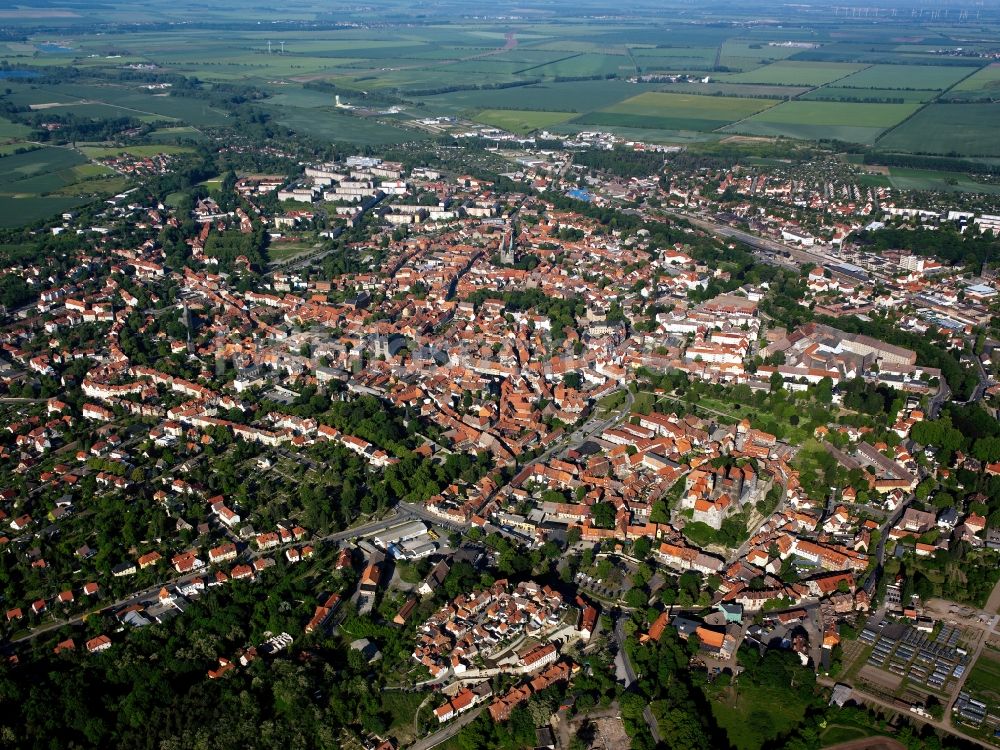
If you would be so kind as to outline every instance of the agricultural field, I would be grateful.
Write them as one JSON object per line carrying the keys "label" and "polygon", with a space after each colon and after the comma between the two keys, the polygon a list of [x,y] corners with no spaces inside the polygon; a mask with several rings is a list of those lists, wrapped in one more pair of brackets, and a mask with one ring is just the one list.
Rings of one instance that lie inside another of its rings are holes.
{"label": "agricultural field", "polygon": [[526,110],[502,110],[493,109],[480,111],[475,117],[476,121],[512,132],[521,133],[528,133],[561,123],[573,117],[573,113],[565,112]]}
{"label": "agricultural field", "polygon": [[995,63],[981,69],[972,75],[959,82],[955,87],[947,92],[948,98],[965,100],[988,99],[995,99],[1000,97],[1000,63]]}
{"label": "agricultural field", "polygon": [[374,120],[343,114],[331,107],[327,109],[285,107],[272,109],[271,113],[277,122],[290,129],[316,139],[338,142],[347,142],[363,145],[382,145],[400,143],[425,138],[426,134],[413,130],[407,130]]}
{"label": "agricultural field", "polygon": [[919,190],[945,192],[967,192],[1000,195],[1000,185],[995,184],[976,182],[972,177],[961,173],[893,167],[890,170],[889,182],[892,187],[904,190]]}
{"label": "agricultural field", "polygon": [[632,75],[636,74],[636,68],[631,59],[626,55],[614,55],[585,53],[576,55],[551,63],[523,68],[519,72],[536,76],[549,77],[566,77],[604,75],[610,74],[623,75]]}
{"label": "agricultural field", "polygon": [[496,90],[464,90],[420,98],[429,111],[445,114],[460,114],[470,110],[494,108],[516,108],[585,113],[610,106],[643,92],[656,90],[657,86],[650,84],[631,84],[618,80],[600,80],[596,81],[544,82],[536,84]]}
{"label": "agricultural field", "polygon": [[737,39],[735,40],[727,40],[722,46],[719,64],[731,70],[747,71],[791,56],[800,50],[790,47],[771,46],[766,43]]}
{"label": "agricultural field", "polygon": [[700,96],[669,93],[647,92],[631,98],[610,107],[577,119],[575,123],[583,125],[611,125],[627,127],[673,130],[714,131],[737,120],[745,118],[773,106],[776,102],[769,100],[712,96]]}
{"label": "agricultural field", "polygon": [[833,85],[813,89],[799,97],[803,100],[859,102],[893,102],[900,100],[905,103],[913,102],[920,103],[926,103],[939,96],[941,92],[937,90],[885,89],[869,89],[849,88]]}
{"label": "agricultural field", "polygon": [[750,71],[737,74],[724,74],[717,77],[721,81],[732,83],[743,83],[800,86],[821,86],[846,77],[862,69],[864,65],[849,63],[829,62],[806,62],[795,60],[784,60]]}
{"label": "agricultural field", "polygon": [[992,703],[995,706],[1000,706],[1000,654],[987,648],[980,656],[973,667],[967,679],[964,687],[970,694]]}
{"label": "agricultural field", "polygon": [[997,124],[1000,120],[1000,103],[932,103],[878,141],[878,147],[883,150],[938,155],[977,157],[1000,157],[1000,142],[996,137]]}
{"label": "agricultural field", "polygon": [[810,101],[797,100],[784,103],[728,128],[727,132],[767,136],[783,136],[807,140],[835,139],[853,143],[871,144],[887,129],[909,117],[918,108],[919,104],[880,104]]}
{"label": "agricultural field", "polygon": [[838,81],[838,86],[860,89],[908,89],[943,90],[947,89],[976,71],[974,67],[915,65],[874,65]]}
{"label": "agricultural field", "polygon": [[765,85],[738,84],[712,81],[708,83],[698,82],[689,83],[674,83],[658,84],[657,91],[691,94],[780,99],[797,97],[812,90],[808,87]]}
{"label": "agricultural field", "polygon": [[150,157],[159,154],[165,154],[172,155],[192,152],[193,148],[173,145],[159,145],[149,144],[147,145],[134,145],[118,147],[110,146],[80,145],[79,150],[87,157],[91,159],[97,159],[127,154],[137,157]]}

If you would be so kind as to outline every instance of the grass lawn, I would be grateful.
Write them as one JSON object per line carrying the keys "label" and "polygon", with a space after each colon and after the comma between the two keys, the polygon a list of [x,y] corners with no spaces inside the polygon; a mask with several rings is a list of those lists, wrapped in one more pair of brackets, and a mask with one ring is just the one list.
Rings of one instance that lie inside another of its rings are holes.
{"label": "grass lawn", "polygon": [[514,110],[506,110],[486,109],[477,114],[474,119],[479,122],[505,130],[517,133],[527,133],[561,123],[573,117],[574,113],[551,111]]}
{"label": "grass lawn", "polygon": [[312,244],[307,242],[285,242],[277,241],[268,246],[267,250],[268,258],[272,261],[278,261],[287,259],[303,253],[308,252],[313,250]]}
{"label": "grass lawn", "polygon": [[823,732],[820,736],[820,741],[824,746],[833,745],[850,741],[862,739],[873,735],[870,731],[864,728],[851,725],[835,724],[830,724]]}
{"label": "grass lawn", "polygon": [[768,744],[770,740],[785,734],[799,724],[804,716],[807,701],[805,696],[800,700],[789,700],[789,690],[777,690],[749,685],[739,685],[708,694],[714,718],[725,731],[732,745],[738,750],[755,750]]}
{"label": "grass lawn", "polygon": [[966,681],[964,688],[972,694],[982,699],[994,710],[1000,703],[1000,653],[985,649],[975,664]]}

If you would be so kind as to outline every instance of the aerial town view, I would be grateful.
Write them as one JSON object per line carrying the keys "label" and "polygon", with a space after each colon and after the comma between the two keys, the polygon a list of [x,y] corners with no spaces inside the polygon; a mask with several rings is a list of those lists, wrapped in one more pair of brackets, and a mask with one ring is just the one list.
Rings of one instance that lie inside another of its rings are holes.
{"label": "aerial town view", "polygon": [[866,7],[774,3],[532,0],[484,6],[458,0],[277,4],[143,0],[10,0],[0,17],[0,748],[459,750],[928,750],[1000,748],[1000,0],[880,0]]}

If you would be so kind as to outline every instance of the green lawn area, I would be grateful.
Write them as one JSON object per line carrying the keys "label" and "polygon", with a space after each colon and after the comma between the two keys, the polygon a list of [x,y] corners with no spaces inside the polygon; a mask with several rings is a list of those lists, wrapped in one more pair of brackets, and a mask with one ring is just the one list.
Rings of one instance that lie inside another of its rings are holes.
{"label": "green lawn area", "polygon": [[987,702],[988,706],[994,709],[1000,705],[1000,653],[986,648],[980,656],[969,675],[964,686],[967,691]]}
{"label": "green lawn area", "polygon": [[478,122],[516,133],[527,133],[564,122],[574,116],[574,113],[551,111],[516,110],[507,110],[487,109],[478,113],[474,119]]}
{"label": "green lawn area", "polygon": [[867,729],[857,726],[841,724],[830,724],[823,732],[820,736],[820,740],[823,746],[835,745],[841,743],[865,738],[871,736],[872,732]]}
{"label": "green lawn area", "polygon": [[304,242],[300,243],[296,242],[283,242],[277,241],[268,246],[267,250],[268,258],[272,261],[279,261],[313,250],[312,244]]}
{"label": "green lawn area", "polygon": [[756,750],[767,745],[769,740],[781,736],[794,728],[803,719],[807,702],[807,695],[798,700],[791,698],[789,689],[775,690],[771,688],[740,684],[737,688],[727,688],[709,695],[711,708],[714,718],[725,731],[729,740],[737,750]]}

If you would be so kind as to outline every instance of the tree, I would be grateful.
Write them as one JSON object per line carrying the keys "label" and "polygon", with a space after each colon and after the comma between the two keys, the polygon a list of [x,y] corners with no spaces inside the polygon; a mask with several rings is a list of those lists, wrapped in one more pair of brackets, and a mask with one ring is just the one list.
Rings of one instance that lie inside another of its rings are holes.
{"label": "tree", "polygon": [[652,543],[648,537],[641,537],[635,540],[632,551],[634,556],[640,559],[646,558],[650,553],[652,547]]}
{"label": "tree", "polygon": [[609,529],[614,527],[615,523],[615,508],[611,503],[603,502],[598,502],[591,505],[591,516],[595,527]]}
{"label": "tree", "polygon": [[769,381],[770,385],[770,390],[772,393],[780,391],[783,387],[784,380],[781,374],[777,371],[771,374]]}

